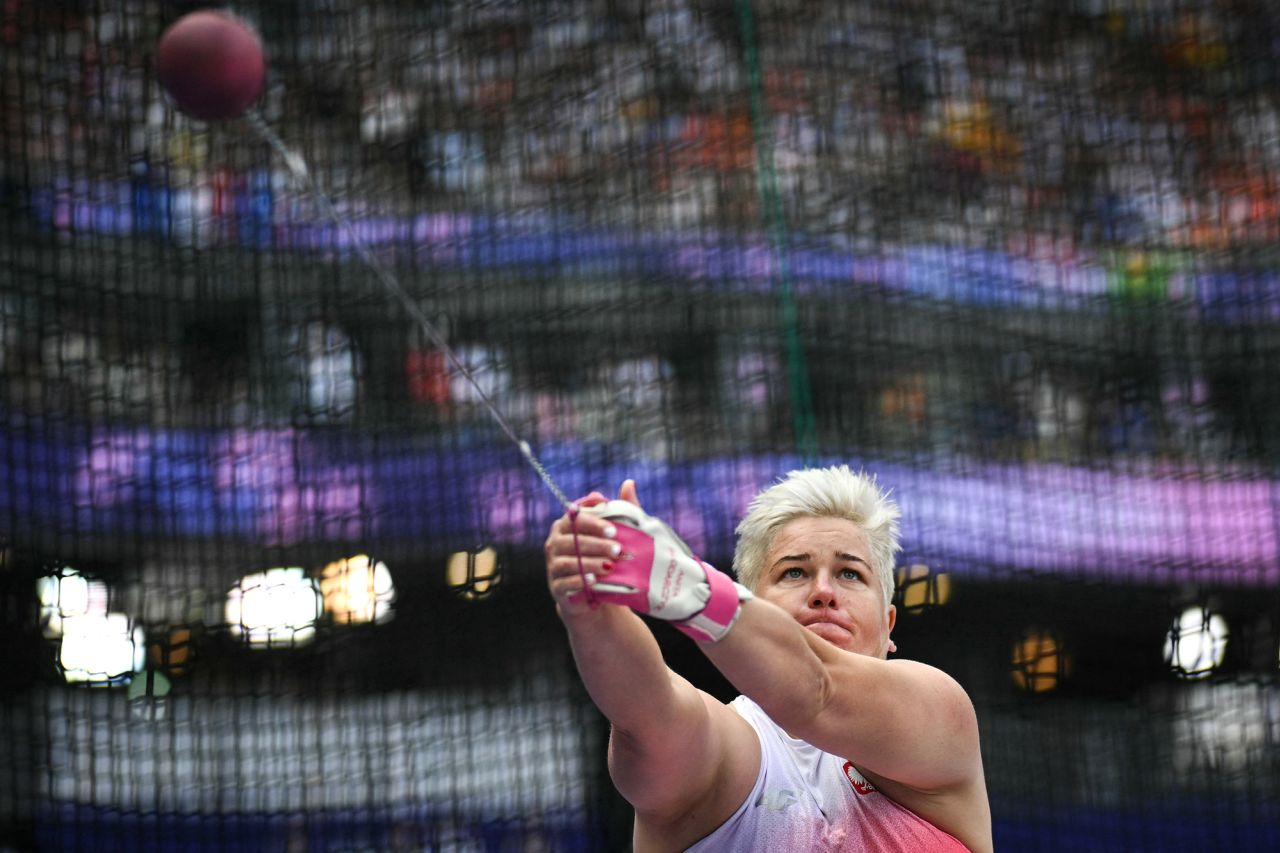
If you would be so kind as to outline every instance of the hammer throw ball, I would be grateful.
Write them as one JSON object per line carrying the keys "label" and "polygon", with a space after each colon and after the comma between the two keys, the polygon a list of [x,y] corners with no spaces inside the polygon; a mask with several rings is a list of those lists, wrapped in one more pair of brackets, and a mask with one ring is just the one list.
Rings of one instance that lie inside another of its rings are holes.
{"label": "hammer throw ball", "polygon": [[157,78],[178,109],[191,117],[205,121],[218,121],[238,118],[256,101],[265,86],[266,68],[263,46],[257,34],[243,21],[231,14],[216,10],[201,10],[187,14],[173,23],[163,32],[157,46],[154,61]]}

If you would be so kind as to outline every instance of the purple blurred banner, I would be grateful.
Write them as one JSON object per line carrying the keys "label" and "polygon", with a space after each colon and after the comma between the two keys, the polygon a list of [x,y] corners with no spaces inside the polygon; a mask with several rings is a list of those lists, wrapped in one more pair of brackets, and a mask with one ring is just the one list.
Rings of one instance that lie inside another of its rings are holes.
{"label": "purple blurred banner", "polygon": [[[103,429],[11,417],[0,439],[0,474],[11,486],[0,492],[1,533],[14,542],[80,537],[230,538],[280,547],[311,543],[391,543],[433,551],[488,542],[537,549],[559,508],[512,447],[501,445],[463,450],[425,446],[421,438],[309,432],[287,428],[216,432]],[[1248,469],[1154,466],[1140,475],[1049,465],[999,465],[951,459],[944,468],[831,458],[822,464],[844,463],[873,472],[904,509],[904,562],[919,562],[969,576],[1005,577],[1022,572],[1111,581],[1272,586],[1280,581],[1276,527],[1277,484]],[[626,476],[636,478],[647,510],[668,520],[700,553],[724,562],[731,555],[734,525],[754,493],[801,463],[792,455],[717,458],[679,464],[638,462],[602,445],[560,443],[537,451],[565,492],[578,496],[595,488],[611,494]]]}
{"label": "purple blurred banner", "polygon": [[[325,256],[355,258],[353,237],[372,249],[440,269],[478,270],[516,268],[570,275],[576,272],[706,282],[720,288],[768,291],[781,273],[779,257],[764,235],[731,235],[703,229],[691,236],[687,231],[621,231],[587,225],[570,216],[547,213],[513,214],[443,211],[400,216],[369,216],[363,199],[341,202],[350,228],[339,227],[298,198],[282,198],[268,172],[261,170],[225,178],[224,199],[214,206],[212,191],[166,185],[143,173],[128,181],[68,181],[29,192],[28,210],[40,225],[64,234],[147,235],[175,244],[301,251]],[[1083,310],[1100,298],[1124,293],[1122,267],[1113,256],[1084,251],[1065,257],[1033,257],[986,249],[925,245],[884,246],[873,252],[847,252],[794,233],[785,259],[787,277],[798,294],[871,287],[940,301],[1005,308]],[[1280,271],[1216,270],[1207,257],[1171,263],[1160,289],[1164,299],[1193,309],[1206,319],[1232,323],[1280,320]]]}

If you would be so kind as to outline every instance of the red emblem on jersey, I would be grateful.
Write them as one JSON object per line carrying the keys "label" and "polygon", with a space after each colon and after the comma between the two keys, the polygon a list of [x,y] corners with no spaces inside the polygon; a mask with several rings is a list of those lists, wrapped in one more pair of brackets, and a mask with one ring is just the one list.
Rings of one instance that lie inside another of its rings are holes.
{"label": "red emblem on jersey", "polygon": [[846,761],[843,767],[844,772],[856,793],[860,795],[867,795],[876,792],[876,788],[853,766],[852,762]]}

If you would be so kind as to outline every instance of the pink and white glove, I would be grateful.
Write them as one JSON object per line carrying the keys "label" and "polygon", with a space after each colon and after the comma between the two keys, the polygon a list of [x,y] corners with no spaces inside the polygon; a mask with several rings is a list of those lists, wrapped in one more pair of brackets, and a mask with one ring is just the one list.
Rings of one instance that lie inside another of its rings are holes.
{"label": "pink and white glove", "polygon": [[601,516],[615,524],[621,551],[613,560],[614,568],[603,578],[597,579],[580,592],[570,597],[569,601],[595,600],[624,605],[637,612],[670,622],[680,631],[700,642],[713,642],[722,638],[736,622],[742,603],[754,597],[748,589],[694,555],[683,541],[664,523],[628,501],[614,500],[580,510]]}

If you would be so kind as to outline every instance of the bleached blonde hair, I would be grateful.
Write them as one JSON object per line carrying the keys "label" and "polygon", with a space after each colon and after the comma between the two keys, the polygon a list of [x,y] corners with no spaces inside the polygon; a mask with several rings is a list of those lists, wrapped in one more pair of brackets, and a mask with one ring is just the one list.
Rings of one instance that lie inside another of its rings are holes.
{"label": "bleached blonde hair", "polygon": [[863,472],[854,472],[846,465],[824,468],[795,470],[754,497],[736,529],[738,537],[732,566],[740,582],[754,591],[762,578],[769,549],[775,536],[788,522],[805,517],[845,519],[855,524],[867,537],[873,571],[881,583],[886,606],[892,601],[895,584],[895,558],[900,549],[898,520],[900,509],[877,484],[874,477]]}

